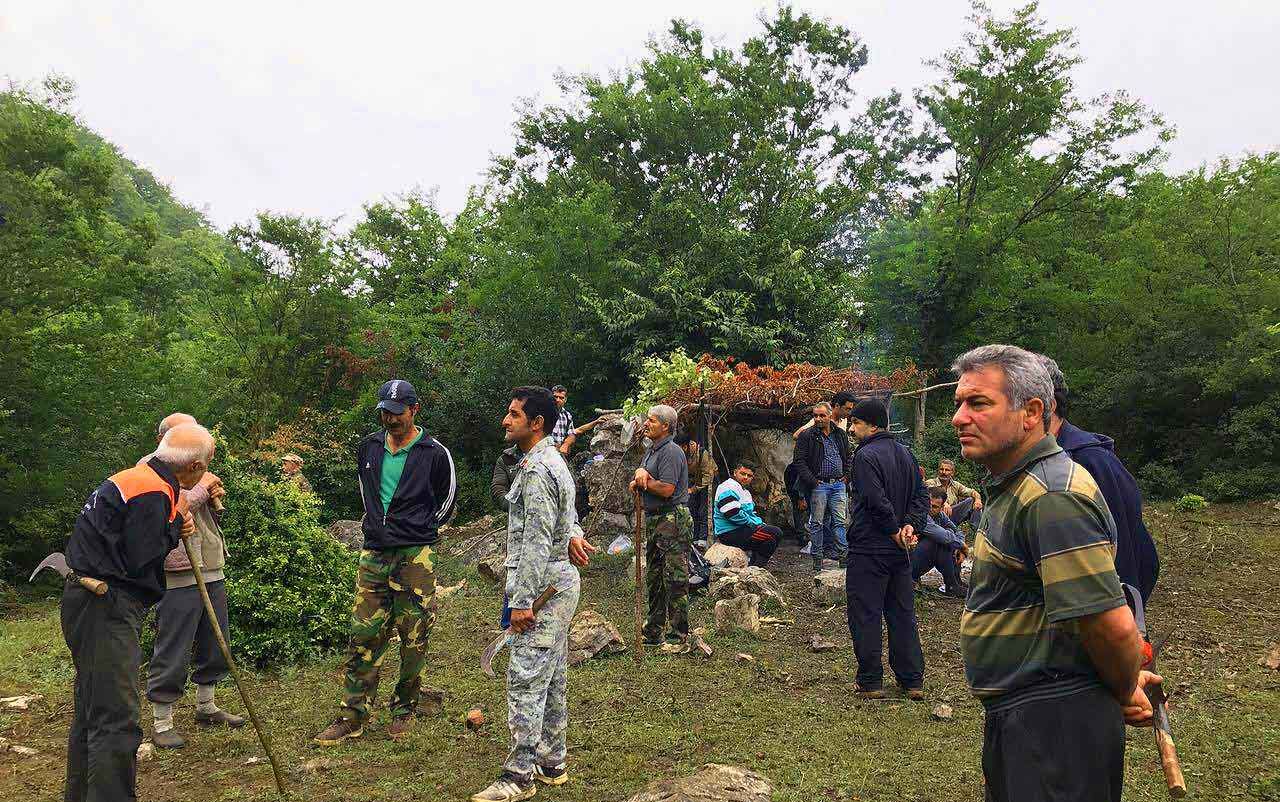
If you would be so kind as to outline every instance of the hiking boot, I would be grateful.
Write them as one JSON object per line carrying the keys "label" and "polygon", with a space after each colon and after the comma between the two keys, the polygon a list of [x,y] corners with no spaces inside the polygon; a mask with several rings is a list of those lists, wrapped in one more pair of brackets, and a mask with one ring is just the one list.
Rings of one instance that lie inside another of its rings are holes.
{"label": "hiking boot", "polygon": [[856,686],[856,695],[858,698],[872,700],[885,698],[885,693],[882,688],[872,689],[865,689],[860,686]]}
{"label": "hiking boot", "polygon": [[544,766],[539,764],[535,766],[533,774],[534,779],[545,784],[556,786],[563,785],[568,779],[566,763],[562,763],[557,766]]}
{"label": "hiking boot", "polygon": [[394,717],[387,730],[387,734],[391,739],[396,740],[409,736],[412,732],[414,725],[414,716],[411,714],[405,714]]}
{"label": "hiking boot", "polygon": [[162,732],[154,732],[152,742],[155,747],[163,749],[180,749],[186,746],[186,740],[174,729],[169,729]]}
{"label": "hiking boot", "polygon": [[347,740],[363,736],[363,726],[358,722],[342,718],[337,718],[329,726],[312,739],[313,744],[320,746],[337,746]]}
{"label": "hiking boot", "polygon": [[537,788],[532,779],[521,784],[514,776],[504,772],[502,776],[484,789],[470,797],[471,802],[517,802],[531,798],[536,794]]}
{"label": "hiking boot", "polygon": [[212,713],[204,713],[197,711],[195,714],[195,723],[206,726],[224,726],[232,728],[238,728],[244,726],[246,719],[240,716],[232,714],[222,710],[217,710]]}
{"label": "hiking boot", "polygon": [[690,654],[691,648],[687,639],[678,641],[670,641],[663,644],[658,650],[661,654],[676,655]]}
{"label": "hiking boot", "polygon": [[925,701],[925,693],[923,687],[918,687],[914,688],[902,688],[904,694],[909,700],[916,701]]}

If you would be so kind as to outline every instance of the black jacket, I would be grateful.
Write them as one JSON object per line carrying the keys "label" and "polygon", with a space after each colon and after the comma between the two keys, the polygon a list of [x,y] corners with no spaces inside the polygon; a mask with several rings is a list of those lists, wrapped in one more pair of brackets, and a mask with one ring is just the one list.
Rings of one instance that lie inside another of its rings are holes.
{"label": "black jacket", "polygon": [[854,497],[848,537],[849,552],[900,554],[906,559],[906,553],[891,537],[905,524],[911,524],[915,530],[922,532],[929,507],[928,496],[920,475],[918,464],[910,449],[900,443],[888,432],[881,431],[864,441],[855,454],[853,464]]}
{"label": "black jacket", "polygon": [[424,433],[410,449],[401,478],[387,509],[383,508],[380,496],[381,474],[385,448],[385,432],[378,431],[363,439],[357,449],[358,476],[365,513],[362,527],[365,549],[380,550],[407,546],[432,545],[438,541],[438,528],[448,521],[454,510],[457,486],[455,469],[450,452],[438,441]]}
{"label": "black jacket", "polygon": [[110,588],[122,590],[147,605],[157,603],[165,593],[164,558],[179,543],[182,520],[176,516],[175,504],[180,491],[176,477],[166,464],[153,457],[147,462],[113,475],[99,486],[85,503],[77,518],[65,551],[69,567],[81,575],[104,580]]}
{"label": "black jacket", "polygon": [[1159,559],[1154,542],[1142,519],[1142,497],[1136,482],[1115,453],[1113,440],[1105,436],[1086,432],[1064,420],[1056,439],[1072,460],[1086,469],[1096,482],[1109,508],[1116,525],[1117,535],[1115,566],[1121,581],[1138,588],[1145,601],[1153,590],[1159,574]]}
{"label": "black jacket", "polygon": [[[819,482],[817,474],[821,467],[824,453],[823,439],[821,429],[815,425],[802,431],[796,440],[793,456],[792,466],[796,475],[796,490],[803,496],[808,496]],[[844,431],[833,425],[832,431],[839,450],[842,464],[842,475],[847,477],[850,473],[851,459],[848,435]]]}

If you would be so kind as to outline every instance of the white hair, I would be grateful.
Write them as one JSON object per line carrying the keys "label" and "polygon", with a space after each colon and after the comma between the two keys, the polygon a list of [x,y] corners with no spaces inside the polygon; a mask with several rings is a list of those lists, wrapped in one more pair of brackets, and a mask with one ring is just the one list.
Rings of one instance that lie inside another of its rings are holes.
{"label": "white hair", "polygon": [[[164,436],[153,455],[172,468],[180,469],[198,461],[208,466],[214,452],[214,440],[206,428],[198,424],[182,424],[169,430]],[[191,432],[200,436],[199,441],[188,445],[175,445],[171,441],[175,432],[184,433]]]}
{"label": "white hair", "polygon": [[1043,425],[1048,426],[1053,409],[1054,385],[1042,357],[1019,347],[1001,344],[993,344],[975,348],[959,356],[952,365],[952,370],[957,376],[989,366],[999,366],[1004,374],[1003,391],[1011,406],[1016,409],[1024,408],[1031,399],[1038,398],[1043,402]]}
{"label": "white hair", "polygon": [[677,421],[677,413],[675,409],[668,405],[663,404],[653,406],[648,410],[648,414],[654,416],[660,422],[667,426],[670,432],[674,433]]}

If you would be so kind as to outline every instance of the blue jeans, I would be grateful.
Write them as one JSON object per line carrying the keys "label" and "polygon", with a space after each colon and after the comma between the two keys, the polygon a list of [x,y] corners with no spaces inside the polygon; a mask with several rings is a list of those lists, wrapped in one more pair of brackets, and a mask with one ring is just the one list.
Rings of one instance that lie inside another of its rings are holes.
{"label": "blue jeans", "polygon": [[842,479],[829,482],[820,482],[809,495],[809,511],[808,530],[810,538],[812,558],[819,561],[825,554],[824,549],[841,554],[847,552],[846,527],[847,505],[847,494],[846,487]]}

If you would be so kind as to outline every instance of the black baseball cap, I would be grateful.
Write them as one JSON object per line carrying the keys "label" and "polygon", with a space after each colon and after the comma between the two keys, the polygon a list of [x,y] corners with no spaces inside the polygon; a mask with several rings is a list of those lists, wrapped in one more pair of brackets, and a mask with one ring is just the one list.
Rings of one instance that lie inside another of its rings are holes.
{"label": "black baseball cap", "polygon": [[418,399],[415,388],[408,381],[393,379],[383,384],[378,393],[379,402],[376,408],[384,409],[393,414],[401,414],[408,407],[418,404]]}

